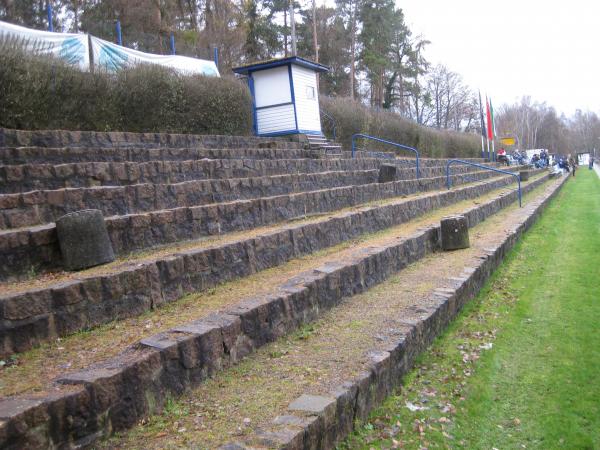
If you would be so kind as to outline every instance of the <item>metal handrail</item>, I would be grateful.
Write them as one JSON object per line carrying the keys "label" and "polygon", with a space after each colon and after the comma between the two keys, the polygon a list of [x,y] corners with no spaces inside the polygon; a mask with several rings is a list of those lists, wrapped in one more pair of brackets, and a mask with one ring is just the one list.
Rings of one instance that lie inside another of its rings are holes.
{"label": "metal handrail", "polygon": [[332,124],[333,128],[333,140],[335,141],[337,138],[336,128],[337,126],[335,119],[329,114],[323,110],[321,109],[320,111],[321,115],[328,119]]}
{"label": "metal handrail", "polygon": [[415,148],[394,142],[364,134],[354,134],[352,137],[352,158],[355,158],[356,140],[358,138],[370,139],[379,142],[395,146],[404,149],[412,151],[416,154],[416,178],[419,179],[420,177],[420,156],[419,151]]}
{"label": "metal handrail", "polygon": [[446,166],[447,188],[450,189],[451,187],[450,173],[449,171],[451,163],[459,163],[473,166],[488,170],[513,176],[517,178],[518,190],[519,206],[522,207],[522,199],[521,184],[520,175],[508,171],[490,167],[488,166],[459,159],[452,159],[448,161]]}

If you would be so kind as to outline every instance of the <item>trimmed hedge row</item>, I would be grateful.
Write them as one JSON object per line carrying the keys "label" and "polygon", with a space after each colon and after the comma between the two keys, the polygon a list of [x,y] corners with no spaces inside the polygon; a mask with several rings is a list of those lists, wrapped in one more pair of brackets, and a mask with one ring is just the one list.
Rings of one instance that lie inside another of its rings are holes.
{"label": "trimmed hedge row", "polygon": [[[392,112],[386,111],[376,111],[348,98],[332,98],[322,97],[320,101],[322,108],[335,118],[336,124],[337,140],[349,149],[351,145],[351,136],[356,133],[364,133],[417,148],[423,156],[434,157],[479,157],[481,153],[481,142],[478,135],[435,129],[419,125]],[[359,146],[368,145],[368,149],[376,149],[388,151],[393,151],[393,147],[381,145],[371,141],[365,141]],[[332,125],[327,119],[323,119],[324,130],[328,136],[332,135]],[[411,153],[399,151],[403,154],[411,155]]]}
{"label": "trimmed hedge row", "polygon": [[0,127],[23,129],[62,129],[108,131],[161,132],[203,134],[248,135],[252,132],[251,98],[247,88],[243,83],[233,79],[198,76],[183,76],[163,67],[148,65],[121,71],[116,74],[82,72],[52,58],[28,55],[17,46],[0,43]]}
{"label": "trimmed hedge row", "polygon": [[[202,134],[249,135],[252,131],[251,97],[247,85],[234,79],[197,76],[183,76],[163,67],[147,65],[121,71],[115,74],[82,72],[55,59],[27,54],[18,46],[0,42],[0,127],[20,129],[60,129],[106,131],[159,132]],[[338,140],[349,150],[352,133],[365,133],[418,148],[425,157],[475,157],[480,155],[480,139],[474,135],[434,129],[418,125],[391,112],[375,111],[355,101],[341,98],[321,98],[321,106],[336,119]],[[391,150],[389,146],[383,147],[370,141],[369,148]],[[324,118],[325,131],[331,131],[330,123]]]}

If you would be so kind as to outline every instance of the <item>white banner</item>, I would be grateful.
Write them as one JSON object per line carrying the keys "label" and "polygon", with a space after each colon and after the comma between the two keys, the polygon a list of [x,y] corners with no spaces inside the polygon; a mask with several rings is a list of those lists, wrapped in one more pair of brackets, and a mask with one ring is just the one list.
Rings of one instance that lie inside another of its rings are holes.
{"label": "white banner", "polygon": [[133,66],[144,63],[149,64],[155,64],[172,68],[181,73],[186,74],[197,74],[220,77],[218,69],[213,61],[199,59],[176,55],[158,55],[146,53],[124,47],[92,36],[91,41],[94,65],[109,71],[116,71],[120,69]]}
{"label": "white banner", "polygon": [[84,70],[89,70],[90,64],[89,55],[88,36],[83,34],[57,33],[52,32],[35,30],[15,25],[0,21],[0,39],[13,39],[23,44],[27,50],[40,54],[53,56],[64,60],[71,65],[75,65]]}

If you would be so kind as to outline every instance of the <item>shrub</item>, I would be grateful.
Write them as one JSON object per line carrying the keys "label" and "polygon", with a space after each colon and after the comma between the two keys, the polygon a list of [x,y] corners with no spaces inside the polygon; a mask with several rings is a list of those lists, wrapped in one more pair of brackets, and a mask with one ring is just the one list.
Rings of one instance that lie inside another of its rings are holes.
{"label": "shrub", "polygon": [[58,129],[216,134],[248,135],[252,131],[251,99],[247,88],[235,79],[180,75],[171,70],[158,66],[141,66],[112,74],[100,72],[92,73],[82,72],[54,58],[26,54],[17,44],[0,44],[0,127],[27,129]]}
{"label": "shrub", "polygon": [[[476,135],[445,130],[439,130],[419,125],[390,111],[375,111],[359,103],[348,98],[333,98],[321,97],[321,107],[335,119],[336,125],[337,139],[347,148],[351,148],[351,136],[356,133],[363,133],[402,144],[417,148],[422,156],[435,157],[480,157],[480,137]],[[371,141],[360,142],[361,147],[368,142],[368,148],[378,150],[393,151],[393,147]],[[324,130],[328,135],[332,134],[332,128],[328,120],[323,119]],[[399,150],[399,154],[413,155],[411,152]]]}

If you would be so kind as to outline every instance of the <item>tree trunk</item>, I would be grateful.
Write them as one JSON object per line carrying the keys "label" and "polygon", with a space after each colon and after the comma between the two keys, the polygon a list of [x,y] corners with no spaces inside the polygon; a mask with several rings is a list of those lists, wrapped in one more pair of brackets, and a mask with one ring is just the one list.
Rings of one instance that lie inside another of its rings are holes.
{"label": "tree trunk", "polygon": [[355,25],[353,22],[351,41],[351,53],[350,76],[350,95],[352,100],[356,99],[355,98],[355,61],[356,39],[356,34]]}
{"label": "tree trunk", "polygon": [[187,2],[190,15],[190,24],[192,29],[194,30],[198,30],[197,9],[196,1],[194,0],[188,0]]}
{"label": "tree trunk", "polygon": [[287,16],[288,14],[287,9],[284,9],[284,54],[287,59],[288,55],[288,29]]}
{"label": "tree trunk", "polygon": [[351,53],[350,76],[350,95],[352,100],[356,99],[355,98],[356,83],[355,80],[355,70],[356,58],[355,54],[356,50],[356,17],[357,13],[356,8],[356,0],[353,3],[351,15]]}
{"label": "tree trunk", "polygon": [[319,63],[319,49],[318,45],[317,28],[316,4],[316,0],[312,0],[313,20],[313,38],[314,48],[315,62]]}

